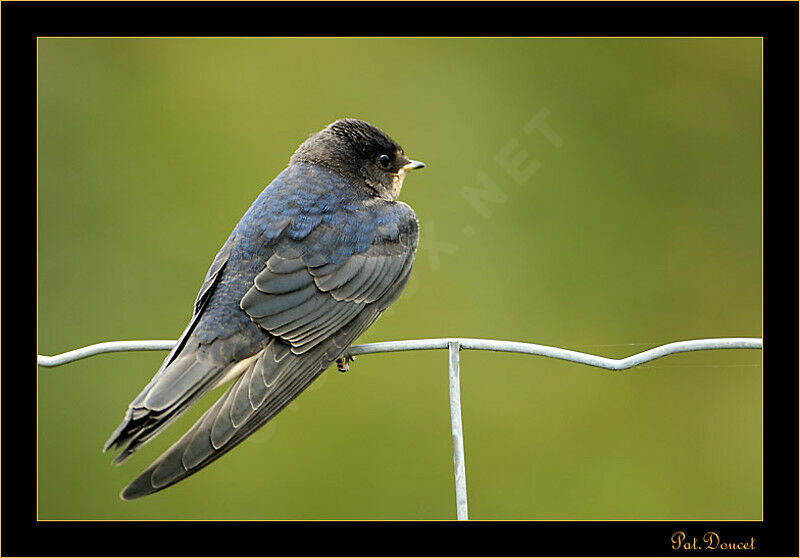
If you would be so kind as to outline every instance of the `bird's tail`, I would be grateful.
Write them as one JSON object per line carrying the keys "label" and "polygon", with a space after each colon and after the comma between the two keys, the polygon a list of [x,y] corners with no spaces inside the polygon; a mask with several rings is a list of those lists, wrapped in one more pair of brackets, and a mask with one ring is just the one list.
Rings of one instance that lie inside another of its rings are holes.
{"label": "bird's tail", "polygon": [[121,452],[113,461],[118,464],[124,461],[138,449],[157,435],[207,393],[244,370],[243,360],[250,354],[257,351],[262,347],[248,348],[248,337],[241,333],[231,338],[215,341],[207,345],[202,345],[190,337],[177,355],[171,352],[151,381],[129,406],[123,420],[104,445],[103,451],[121,448]]}
{"label": "bird's tail", "polygon": [[[208,385],[197,385],[169,404],[156,403],[148,397],[159,384],[152,381],[130,405],[123,420],[104,445],[103,451],[122,448],[122,450],[113,461],[118,464],[124,461],[140,447],[149,441],[187,410],[210,389]],[[208,377],[219,373],[219,366],[190,357],[176,360],[170,367],[170,371],[185,378],[192,376]]]}
{"label": "bird's tail", "polygon": [[334,334],[312,349],[300,354],[292,353],[291,346],[279,339],[273,339],[256,358],[252,359],[237,381],[227,391],[193,426],[187,433],[163,454],[121,493],[122,499],[131,500],[159,491],[195,473],[228,452],[271,419],[292,401],[351,345],[380,315],[380,311],[376,308],[364,311]]}
{"label": "bird's tail", "polygon": [[157,492],[195,473],[231,450],[273,417],[294,399],[331,364],[331,357],[323,351],[314,351],[301,355],[292,354],[283,343],[273,342],[255,358],[250,360],[246,369],[239,378],[215,404],[195,423],[191,429],[154,462],[121,493],[122,499],[131,500]]}

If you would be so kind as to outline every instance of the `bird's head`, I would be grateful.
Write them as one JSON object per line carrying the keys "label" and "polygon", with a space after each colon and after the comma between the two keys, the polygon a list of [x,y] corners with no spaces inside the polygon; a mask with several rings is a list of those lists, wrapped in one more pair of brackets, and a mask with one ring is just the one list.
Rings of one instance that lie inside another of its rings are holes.
{"label": "bird's head", "polygon": [[424,167],[423,163],[409,159],[401,147],[385,132],[366,122],[354,119],[341,119],[334,122],[301,144],[290,160],[291,164],[304,162],[324,166],[346,177],[356,185],[364,189],[371,195],[388,200],[396,200],[400,193],[405,176],[411,170]]}

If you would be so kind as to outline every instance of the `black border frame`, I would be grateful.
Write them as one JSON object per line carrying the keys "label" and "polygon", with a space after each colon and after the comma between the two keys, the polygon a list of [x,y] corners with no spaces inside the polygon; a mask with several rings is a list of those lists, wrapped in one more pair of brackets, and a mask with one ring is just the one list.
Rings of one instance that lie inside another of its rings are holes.
{"label": "black border frame", "polygon": [[[443,2],[379,3],[287,2],[7,2],[2,2],[2,184],[2,262],[7,273],[2,283],[2,381],[2,437],[6,458],[2,468],[2,555],[442,555],[604,555],[735,554],[798,556],[798,442],[797,261],[787,262],[787,255],[797,254],[798,162],[798,2]],[[36,522],[35,374],[36,220],[36,36],[205,36],[223,36],[703,36],[764,36],[764,521],[747,522],[468,522]],[[731,539],[756,539],[756,550],[735,552],[672,551],[669,537],[678,529],[699,537],[711,529]],[[794,320],[777,325],[789,308]]]}

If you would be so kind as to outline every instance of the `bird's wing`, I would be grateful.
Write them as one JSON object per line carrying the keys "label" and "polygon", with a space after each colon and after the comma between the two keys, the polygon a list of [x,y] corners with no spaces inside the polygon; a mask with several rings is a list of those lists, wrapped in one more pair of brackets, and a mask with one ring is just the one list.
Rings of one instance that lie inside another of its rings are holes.
{"label": "bird's wing", "polygon": [[134,499],[160,490],[198,471],[227,452],[268,421],[295,398],[360,336],[400,294],[408,279],[413,262],[418,238],[416,217],[411,213],[401,225],[379,231],[365,251],[341,257],[342,250],[330,249],[347,241],[335,227],[320,223],[302,242],[287,236],[274,244],[273,253],[240,302],[241,309],[264,331],[269,342],[262,350],[247,361],[247,367],[236,382],[195,424],[187,433],[126,488],[122,495],[126,499]]}
{"label": "bird's wing", "polygon": [[208,315],[207,306],[223,279],[235,239],[232,234],[216,257],[196,298],[192,319],[150,382],[130,404],[123,420],[105,444],[104,451],[114,448],[124,448],[115,459],[115,463],[121,463],[178,417],[215,386],[221,375],[235,363],[255,353],[263,347],[263,339],[244,328],[221,328],[215,337],[200,339],[196,334],[196,329]]}
{"label": "bird's wing", "polygon": [[380,300],[398,281],[413,261],[414,248],[409,242],[395,241],[374,242],[365,252],[354,254],[342,261],[333,261],[319,253],[302,252],[302,247],[287,239],[277,244],[264,269],[255,278],[253,285],[241,300],[241,307],[253,321],[274,336],[290,344],[293,354],[302,354],[312,349],[343,326],[370,304]]}
{"label": "bird's wing", "polygon": [[[193,314],[189,324],[164,360],[159,372],[165,369],[181,352],[200,318],[207,303],[214,291],[225,267],[227,265],[234,241],[234,237],[232,234],[215,257],[213,262],[207,273],[203,283],[196,297],[193,309]],[[157,372],[155,377],[159,377]]]}

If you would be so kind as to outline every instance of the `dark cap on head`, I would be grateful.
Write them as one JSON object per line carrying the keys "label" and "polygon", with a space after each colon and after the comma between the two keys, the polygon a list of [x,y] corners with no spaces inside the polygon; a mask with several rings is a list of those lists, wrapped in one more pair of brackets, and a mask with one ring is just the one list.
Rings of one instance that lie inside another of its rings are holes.
{"label": "dark cap on head", "polygon": [[301,144],[290,160],[290,164],[305,162],[324,166],[344,176],[357,186],[365,189],[372,195],[391,200],[397,199],[405,176],[409,170],[424,167],[422,163],[410,160],[399,145],[387,134],[378,128],[366,122],[355,119],[341,119],[334,122]]}

